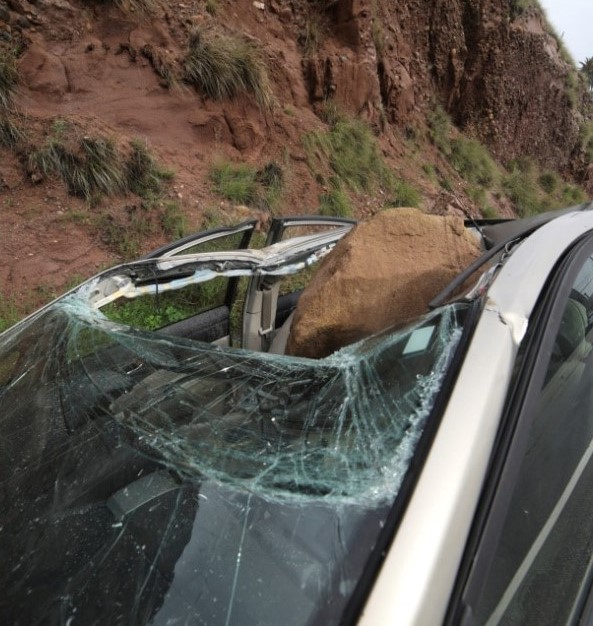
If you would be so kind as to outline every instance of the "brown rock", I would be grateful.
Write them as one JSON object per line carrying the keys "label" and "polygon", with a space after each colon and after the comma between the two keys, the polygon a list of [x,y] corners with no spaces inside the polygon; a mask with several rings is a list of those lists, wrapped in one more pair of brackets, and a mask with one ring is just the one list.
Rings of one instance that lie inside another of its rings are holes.
{"label": "brown rock", "polygon": [[287,354],[317,358],[324,357],[342,347],[390,326],[400,324],[426,312],[428,303],[461,271],[481,254],[478,241],[465,229],[462,218],[427,215],[414,208],[384,210],[367,222],[359,224],[340,242],[325,260],[299,300],[287,346]]}
{"label": "brown rock", "polygon": [[33,91],[42,91],[54,94],[62,94],[68,91],[68,81],[64,66],[59,57],[50,53],[38,44],[32,44],[29,48],[21,61],[20,68],[24,83]]}

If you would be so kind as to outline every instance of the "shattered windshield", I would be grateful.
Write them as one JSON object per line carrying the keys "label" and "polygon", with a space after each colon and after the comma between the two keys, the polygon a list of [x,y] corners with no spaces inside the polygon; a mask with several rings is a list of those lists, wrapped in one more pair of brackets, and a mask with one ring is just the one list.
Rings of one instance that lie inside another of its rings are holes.
{"label": "shattered windshield", "polygon": [[324,359],[316,360],[235,349],[149,331],[136,330],[111,320],[76,295],[63,299],[0,337],[0,481],[1,623],[118,624],[330,624],[339,621],[396,498],[462,332],[467,305],[446,306],[399,332],[386,332],[343,349]]}

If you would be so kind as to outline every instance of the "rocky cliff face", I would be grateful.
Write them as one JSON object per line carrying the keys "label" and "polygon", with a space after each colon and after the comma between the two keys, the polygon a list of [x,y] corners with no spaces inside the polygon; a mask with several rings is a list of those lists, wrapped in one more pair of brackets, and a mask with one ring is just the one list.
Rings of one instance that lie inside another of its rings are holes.
{"label": "rocky cliff face", "polygon": [[483,140],[503,162],[525,155],[531,156],[544,165],[567,173],[583,165],[575,159],[583,108],[583,87],[539,10],[533,9],[514,17],[509,0],[406,0],[373,2],[369,0],[341,0],[330,7],[333,37],[316,57],[305,62],[308,90],[314,103],[332,95],[355,113],[366,115],[377,123],[382,115],[389,123],[401,126],[412,124],[436,102],[441,103],[461,129],[469,129]]}
{"label": "rocky cliff face", "polygon": [[[282,134],[292,143],[303,128],[316,125],[309,113],[330,97],[348,111],[367,119],[383,130],[388,125],[400,130],[420,123],[429,109],[440,103],[461,129],[470,129],[504,162],[521,155],[531,155],[543,165],[568,173],[583,164],[575,160],[583,108],[582,89],[573,66],[565,59],[541,12],[535,8],[514,17],[509,0],[269,0],[265,2],[226,0],[211,16],[200,1],[168,2],[148,17],[106,3],[77,0],[10,0],[0,13],[0,32],[5,41],[16,40],[27,49],[20,60],[26,108],[37,114],[94,113],[117,128],[127,114],[129,128],[159,135],[150,112],[159,110],[170,119],[171,151],[192,141],[227,143],[245,156],[260,153]],[[300,109],[301,121],[289,119],[278,109],[272,121],[248,103],[214,103],[208,99],[186,99],[185,120],[176,120],[184,105],[162,79],[163,67],[181,65],[189,34],[194,27],[238,32],[262,42],[270,62],[278,101]],[[161,132],[158,141],[169,143]]]}

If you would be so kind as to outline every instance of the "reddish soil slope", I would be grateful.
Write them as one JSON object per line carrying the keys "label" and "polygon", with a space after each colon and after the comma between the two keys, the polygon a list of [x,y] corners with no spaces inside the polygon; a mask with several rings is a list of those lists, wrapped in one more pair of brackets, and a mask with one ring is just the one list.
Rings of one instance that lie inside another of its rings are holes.
{"label": "reddish soil slope", "polygon": [[[440,163],[433,145],[413,140],[426,135],[426,113],[439,101],[462,128],[472,128],[502,160],[527,153],[568,176],[581,176],[586,166],[577,150],[580,108],[570,104],[566,84],[571,71],[537,13],[511,17],[507,0],[431,0],[426,3],[402,0],[394,12],[393,3],[352,0],[325,1],[177,0],[156,5],[149,15],[133,9],[135,4],[77,0],[8,0],[0,5],[0,46],[18,48],[20,84],[14,101],[32,144],[42,145],[52,120],[73,119],[87,133],[114,136],[121,145],[138,137],[176,174],[163,199],[178,202],[191,230],[202,227],[204,214],[215,209],[222,215],[247,214],[214,195],[208,174],[212,161],[223,158],[260,166],[271,161],[281,163],[287,179],[279,213],[314,213],[325,184],[308,168],[301,138],[305,132],[326,127],[317,114],[328,98],[353,115],[366,119],[377,132],[386,160],[399,176],[414,181],[422,193],[422,209],[438,213],[459,213],[460,207],[475,212],[462,187],[446,193],[427,180],[420,167],[427,163]],[[105,198],[94,206],[68,194],[60,181],[26,174],[25,155],[0,146],[0,292],[30,306],[67,286],[74,277],[85,276],[117,259],[93,223],[94,216],[102,216],[122,225],[120,216],[137,212],[140,201],[134,196]],[[212,101],[178,79],[173,86],[162,78],[164,65],[180,75],[190,35],[197,28],[207,33],[236,33],[261,45],[270,73],[276,105],[263,113],[250,96],[242,95],[231,101]],[[357,214],[366,216],[382,204],[379,193],[357,197]],[[143,240],[142,251],[161,243],[163,234],[152,233]],[[510,209],[502,204],[496,208],[503,214]]]}

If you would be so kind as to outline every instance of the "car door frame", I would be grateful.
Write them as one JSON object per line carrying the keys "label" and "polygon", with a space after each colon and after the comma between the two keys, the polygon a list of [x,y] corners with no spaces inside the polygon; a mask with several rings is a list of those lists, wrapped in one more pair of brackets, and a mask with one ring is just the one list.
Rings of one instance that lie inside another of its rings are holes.
{"label": "car door frame", "polygon": [[235,249],[246,249],[249,245],[252,236],[258,224],[257,220],[253,219],[241,223],[234,226],[228,226],[218,227],[191,234],[173,242],[164,245],[150,252],[138,260],[151,259],[174,256],[181,254],[186,250],[200,244],[210,242],[219,238],[236,234],[244,233],[239,245]]}
{"label": "car door frame", "polygon": [[[286,323],[286,335],[291,322],[291,315],[300,296],[300,291],[281,295],[278,288],[280,283],[267,284],[265,279],[253,275],[247,287],[242,316],[242,347],[258,351],[268,351],[272,345],[273,339],[281,327]],[[348,218],[317,216],[289,216],[274,218],[271,223],[265,245],[267,247],[280,244],[286,231],[293,227],[324,227],[333,228],[340,234],[336,241],[344,235],[344,231],[355,226],[357,221]],[[319,232],[320,237],[325,233],[330,234],[331,230]]]}

